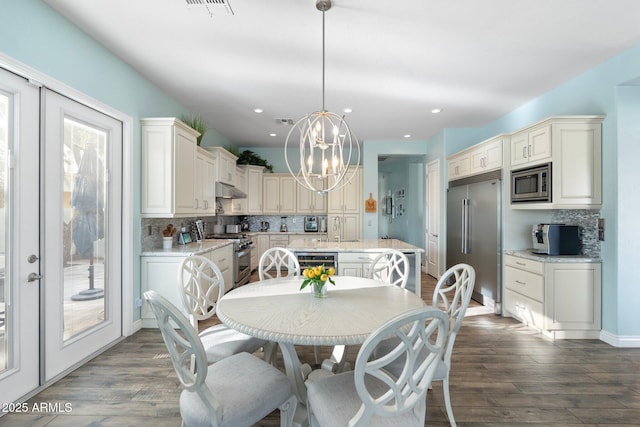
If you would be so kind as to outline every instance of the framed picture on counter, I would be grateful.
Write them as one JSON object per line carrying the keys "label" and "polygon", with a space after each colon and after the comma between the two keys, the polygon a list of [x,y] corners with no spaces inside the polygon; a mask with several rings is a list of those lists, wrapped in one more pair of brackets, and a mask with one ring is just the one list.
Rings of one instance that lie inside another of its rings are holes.
{"label": "framed picture on counter", "polygon": [[192,242],[192,240],[191,236],[189,232],[181,232],[179,238],[179,244],[187,244]]}

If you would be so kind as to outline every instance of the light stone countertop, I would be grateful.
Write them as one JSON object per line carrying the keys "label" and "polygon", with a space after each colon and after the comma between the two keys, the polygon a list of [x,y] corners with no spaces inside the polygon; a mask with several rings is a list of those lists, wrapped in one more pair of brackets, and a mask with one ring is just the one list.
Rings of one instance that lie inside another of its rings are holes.
{"label": "light stone countertop", "polygon": [[265,231],[267,232],[259,231],[248,231],[247,234],[252,235],[267,235],[272,236],[277,235],[281,235],[292,236],[290,235],[299,236],[303,235],[310,236],[317,236],[319,235],[325,237],[327,236],[327,232],[315,232],[293,231],[284,232],[274,231]]}
{"label": "light stone countertop", "polygon": [[504,254],[535,261],[553,263],[597,263],[601,262],[601,258],[597,257],[592,257],[581,255],[557,255],[559,256],[534,254],[528,250],[505,250]]}
{"label": "light stone countertop", "polygon": [[290,242],[287,248],[293,251],[339,252],[380,252],[386,249],[395,249],[404,252],[424,252],[423,248],[417,247],[403,241],[395,239],[363,239],[356,241],[343,241],[339,242],[331,240],[327,241],[327,239],[303,238],[305,239],[297,239]]}
{"label": "light stone countertop", "polygon": [[142,252],[140,256],[179,256],[184,257],[192,255],[199,255],[233,244],[233,240],[221,239],[206,239],[201,242],[195,242],[184,245],[175,245],[169,249],[157,248],[147,251]]}

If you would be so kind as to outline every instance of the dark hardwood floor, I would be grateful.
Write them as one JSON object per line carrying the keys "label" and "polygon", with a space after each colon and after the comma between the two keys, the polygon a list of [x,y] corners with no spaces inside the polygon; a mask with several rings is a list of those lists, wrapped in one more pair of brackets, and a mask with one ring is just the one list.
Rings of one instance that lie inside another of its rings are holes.
{"label": "dark hardwood floor", "polygon": [[[489,313],[476,303],[470,307],[455,346],[451,379],[451,397],[458,426],[521,426],[527,424],[546,426],[640,426],[640,349],[615,348],[597,340],[550,340],[516,321]],[[145,329],[128,338],[29,400],[27,413],[10,413],[0,419],[1,426],[180,426],[178,397],[181,390],[158,330]],[[434,384],[428,395],[427,425],[448,426],[440,382]],[[422,296],[429,301],[435,281],[424,274]],[[279,415],[274,413],[261,422],[261,426],[279,426]],[[301,360],[309,362],[313,360],[312,348],[299,347]],[[350,359],[354,359],[358,348],[350,348]],[[330,348],[322,348],[324,355],[328,356]],[[71,409],[64,413],[65,403]]]}

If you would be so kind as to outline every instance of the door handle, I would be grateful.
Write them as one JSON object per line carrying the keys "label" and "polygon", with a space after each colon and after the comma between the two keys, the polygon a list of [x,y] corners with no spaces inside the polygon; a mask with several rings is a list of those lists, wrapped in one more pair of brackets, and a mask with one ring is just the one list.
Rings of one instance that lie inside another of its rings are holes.
{"label": "door handle", "polygon": [[466,254],[470,254],[470,207],[471,199],[463,199],[463,232],[462,253]]}
{"label": "door handle", "polygon": [[41,279],[42,278],[41,275],[38,274],[34,272],[31,272],[27,277],[27,282],[33,282]]}

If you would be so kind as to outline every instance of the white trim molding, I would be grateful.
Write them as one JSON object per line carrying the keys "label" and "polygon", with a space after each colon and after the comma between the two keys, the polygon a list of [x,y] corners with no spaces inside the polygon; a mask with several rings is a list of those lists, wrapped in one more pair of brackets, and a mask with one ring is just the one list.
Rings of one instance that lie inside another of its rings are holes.
{"label": "white trim molding", "polygon": [[600,334],[600,340],[611,345],[615,347],[626,348],[640,348],[640,336],[619,336],[603,330]]}

